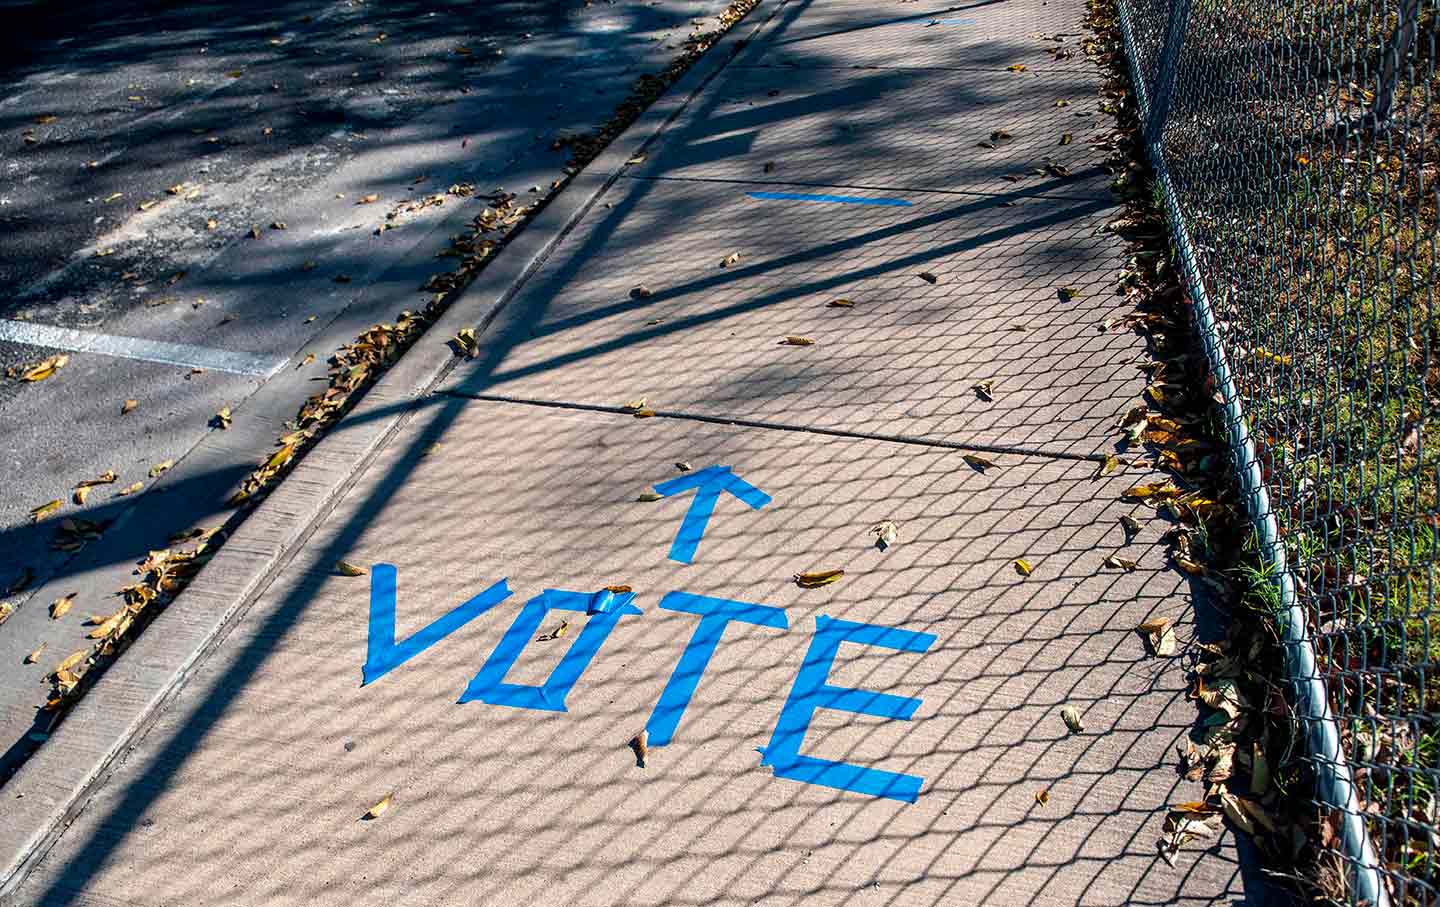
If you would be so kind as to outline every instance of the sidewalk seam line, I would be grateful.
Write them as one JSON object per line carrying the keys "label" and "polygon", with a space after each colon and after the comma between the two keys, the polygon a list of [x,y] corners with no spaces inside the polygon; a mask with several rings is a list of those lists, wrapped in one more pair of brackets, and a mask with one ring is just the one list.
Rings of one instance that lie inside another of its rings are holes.
{"label": "sidewalk seam line", "polygon": [[626,179],[658,182],[663,181],[744,185],[749,186],[791,186],[887,192],[922,193],[932,195],[948,195],[979,198],[1005,199],[1014,197],[1063,201],[1095,201],[1114,200],[1114,194],[1110,192],[1091,194],[1058,195],[1041,192],[1028,192],[1020,190],[1000,193],[958,189],[940,189],[860,184],[844,184],[817,182],[758,180],[735,177],[708,177],[657,175],[639,175],[623,174]]}
{"label": "sidewalk seam line", "polygon": [[[1105,463],[1105,454],[1082,454],[1046,451],[1024,446],[997,444],[965,443],[907,435],[867,432],[818,426],[800,426],[762,420],[713,415],[683,411],[653,409],[654,417],[746,428],[800,433],[854,440],[868,440],[952,450],[977,451],[1083,462]],[[440,390],[437,395],[487,402],[504,403],[533,407],[634,416],[634,411],[620,406],[549,400],[495,394],[471,393],[455,390]]]}

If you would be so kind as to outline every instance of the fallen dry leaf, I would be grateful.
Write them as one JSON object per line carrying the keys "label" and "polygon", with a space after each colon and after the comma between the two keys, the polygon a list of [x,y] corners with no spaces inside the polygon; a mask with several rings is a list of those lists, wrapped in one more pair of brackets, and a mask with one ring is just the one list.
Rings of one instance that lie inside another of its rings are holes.
{"label": "fallen dry leaf", "polygon": [[898,525],[892,521],[884,521],[871,528],[870,532],[876,536],[876,546],[881,552],[898,542]]}
{"label": "fallen dry leaf", "polygon": [[124,415],[128,414],[138,407],[138,400],[132,399],[126,399],[122,405],[121,410],[121,414]]}
{"label": "fallen dry leaf", "polygon": [[227,405],[220,408],[214,416],[214,421],[217,426],[223,430],[228,429],[231,425],[233,420],[230,407]]}
{"label": "fallen dry leaf", "polygon": [[49,608],[51,620],[58,620],[71,610],[77,593],[70,593],[53,601]]}
{"label": "fallen dry leaf", "polygon": [[141,491],[144,487],[143,482],[138,481],[117,492],[117,496],[127,496]]}
{"label": "fallen dry leaf", "polygon": [[466,327],[460,329],[451,341],[459,354],[471,359],[478,355],[478,340],[475,328],[471,327]]}
{"label": "fallen dry leaf", "polygon": [[655,492],[644,492],[637,496],[636,501],[639,502],[649,503],[658,501],[663,499],[664,496]]}
{"label": "fallen dry leaf", "polygon": [[1061,716],[1068,728],[1073,733],[1083,733],[1085,729],[1081,714],[1077,708],[1067,705],[1061,709]]}
{"label": "fallen dry leaf", "polygon": [[811,338],[800,336],[791,335],[784,338],[779,345],[804,346],[814,345],[815,341]]}
{"label": "fallen dry leaf", "polygon": [[19,378],[23,382],[35,382],[44,380],[54,375],[57,371],[68,363],[69,356],[65,354],[59,354],[45,359],[21,373]]}
{"label": "fallen dry leaf", "polygon": [[641,397],[634,400],[624,402],[621,407],[626,412],[634,413],[647,408],[647,397]]}
{"label": "fallen dry leaf", "polygon": [[59,499],[55,499],[46,503],[33,508],[29,511],[34,522],[38,522],[51,516],[59,510],[64,503]]}
{"label": "fallen dry leaf", "polygon": [[370,808],[361,818],[366,821],[373,820],[378,818],[390,809],[393,801],[394,792],[388,794]]}
{"label": "fallen dry leaf", "polygon": [[38,662],[40,656],[49,644],[43,641],[38,647],[24,657],[23,663],[28,664],[33,664]]}
{"label": "fallen dry leaf", "polygon": [[829,570],[794,574],[794,583],[801,588],[813,588],[833,583],[839,580],[844,574],[844,569]]}
{"label": "fallen dry leaf", "polygon": [[921,272],[918,276],[923,280],[933,285],[939,284],[943,281],[939,276],[932,272]]}
{"label": "fallen dry leaf", "polygon": [[1050,800],[1050,794],[1048,790],[1043,789],[1035,793],[1035,802],[1042,807],[1047,805]]}
{"label": "fallen dry leaf", "polygon": [[645,768],[648,754],[648,730],[643,730],[628,742],[635,755],[637,768]]}
{"label": "fallen dry leaf", "polygon": [[981,400],[987,402],[993,402],[993,380],[985,380],[973,385],[972,389]]}
{"label": "fallen dry leaf", "polygon": [[1133,572],[1139,567],[1136,561],[1122,558],[1115,554],[1111,554],[1104,559],[1103,566],[1124,570],[1128,572]]}
{"label": "fallen dry leaf", "polygon": [[1005,68],[1009,71],[1017,73],[1024,72],[1028,69],[1025,64],[1013,64]]}
{"label": "fallen dry leaf", "polygon": [[148,474],[152,478],[156,478],[174,466],[174,460],[166,460],[151,467]]}
{"label": "fallen dry leaf", "polygon": [[735,265],[739,263],[741,259],[740,253],[736,252],[724,257],[720,263],[720,267],[727,268]]}
{"label": "fallen dry leaf", "polygon": [[366,570],[343,560],[336,561],[335,568],[336,572],[343,576],[350,577],[358,577],[366,574]]}
{"label": "fallen dry leaf", "polygon": [[1143,636],[1152,653],[1160,657],[1167,657],[1175,653],[1177,646],[1177,641],[1173,627],[1173,622],[1170,618],[1160,617],[1150,619],[1138,625],[1135,630]]}
{"label": "fallen dry leaf", "polygon": [[1139,533],[1140,529],[1140,524],[1132,517],[1128,515],[1120,515],[1119,520],[1128,538],[1132,537]]}
{"label": "fallen dry leaf", "polygon": [[842,298],[829,301],[826,307],[837,307],[850,308],[855,306],[854,302],[848,299]]}
{"label": "fallen dry leaf", "polygon": [[986,468],[997,467],[997,463],[986,457],[974,454],[965,454],[961,457],[967,464],[979,471],[983,472]]}
{"label": "fallen dry leaf", "polygon": [[1080,292],[1079,288],[1071,286],[1064,286],[1057,289],[1058,298],[1063,302],[1068,302],[1080,296]]}
{"label": "fallen dry leaf", "polygon": [[1033,565],[1025,559],[1016,559],[1013,564],[1015,571],[1022,576],[1028,576],[1032,574],[1033,570]]}
{"label": "fallen dry leaf", "polygon": [[1104,462],[1100,466],[1097,472],[1096,478],[1109,475],[1115,471],[1120,464],[1119,458],[1113,454],[1106,454]]}
{"label": "fallen dry leaf", "polygon": [[356,203],[357,205],[368,204],[378,201],[378,194],[368,194],[358,199]]}
{"label": "fallen dry leaf", "polygon": [[1063,146],[1070,145],[1073,141],[1073,133],[1065,133],[1061,136],[1058,145]]}

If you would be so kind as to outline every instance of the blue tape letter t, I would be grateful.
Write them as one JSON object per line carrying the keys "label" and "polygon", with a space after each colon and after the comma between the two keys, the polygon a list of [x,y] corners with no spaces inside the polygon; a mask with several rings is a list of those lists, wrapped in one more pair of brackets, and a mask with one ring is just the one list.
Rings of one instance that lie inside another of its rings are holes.
{"label": "blue tape letter t", "polygon": [[826,708],[908,721],[921,703],[920,699],[829,685],[826,681],[842,641],[919,653],[927,651],[937,638],[931,634],[839,620],[820,615],[817,619],[817,629],[769,743],[763,752],[761,765],[772,765],[777,777],[914,803],[924,779],[915,776],[800,755],[801,743],[817,708]]}
{"label": "blue tape letter t", "polygon": [[665,595],[660,604],[661,609],[694,614],[701,618],[675,669],[667,683],[646,725],[650,746],[662,746],[669,743],[728,624],[735,621],[783,629],[788,629],[788,621],[783,608],[674,591]]}
{"label": "blue tape letter t", "polygon": [[730,466],[711,466],[655,485],[655,492],[667,497],[694,489],[696,493],[669,552],[669,558],[685,564],[691,563],[715,506],[723,492],[729,492],[757,511],[771,502],[771,497],[733,474]]}
{"label": "blue tape letter t", "polygon": [[[480,670],[470,682],[457,702],[464,703],[478,699],[491,704],[550,711],[566,712],[565,698],[622,616],[643,613],[632,602],[635,594],[628,592],[605,595],[547,589],[526,604]],[[584,627],[544,684],[539,686],[505,683],[505,677],[550,610],[572,611],[590,615]]]}

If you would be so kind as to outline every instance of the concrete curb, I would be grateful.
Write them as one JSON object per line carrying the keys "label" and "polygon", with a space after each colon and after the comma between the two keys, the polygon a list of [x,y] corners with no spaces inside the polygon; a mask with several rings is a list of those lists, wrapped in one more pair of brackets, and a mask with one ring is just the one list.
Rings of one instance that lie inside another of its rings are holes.
{"label": "concrete curb", "polygon": [[746,20],[733,28],[541,211],[421,339],[267,497],[191,584],[105,673],[54,733],[4,787],[4,821],[0,825],[0,905],[9,906],[22,879],[44,857],[203,659],[214,650],[390,439],[417,412],[419,403],[457,363],[445,341],[463,326],[485,327],[545,263],[551,252],[588,213],[636,155],[677,118],[695,96],[767,26],[788,0],[762,0]]}

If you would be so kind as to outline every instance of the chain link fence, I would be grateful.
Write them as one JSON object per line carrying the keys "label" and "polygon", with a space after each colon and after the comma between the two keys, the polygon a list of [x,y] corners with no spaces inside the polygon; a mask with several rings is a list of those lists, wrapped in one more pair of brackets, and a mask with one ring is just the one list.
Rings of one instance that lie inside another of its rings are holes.
{"label": "chain link fence", "polygon": [[1440,614],[1435,601],[1440,568],[1440,312],[1436,311],[1440,143],[1440,0],[1117,0],[1162,208],[1168,213],[1228,432],[1233,464],[1274,597],[1309,762],[1315,773],[1314,813],[1323,893],[1350,904],[1440,904]]}

